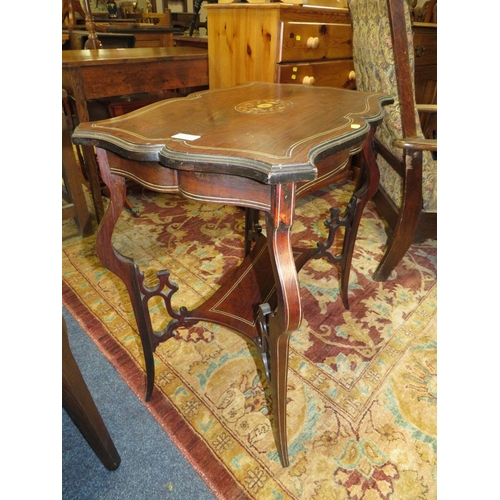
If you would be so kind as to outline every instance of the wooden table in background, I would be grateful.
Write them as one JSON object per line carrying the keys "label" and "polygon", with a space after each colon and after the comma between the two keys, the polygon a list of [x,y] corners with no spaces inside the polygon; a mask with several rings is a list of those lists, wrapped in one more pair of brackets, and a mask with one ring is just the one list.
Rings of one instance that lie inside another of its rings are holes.
{"label": "wooden table in background", "polygon": [[[78,123],[89,121],[88,100],[106,98],[115,96],[148,93],[156,93],[176,89],[185,89],[208,86],[208,55],[206,49],[194,47],[160,47],[156,48],[139,48],[62,51],[62,75],[63,89],[75,100]],[[98,169],[93,148],[84,147],[83,152],[88,171],[91,189],[97,220],[100,221],[104,213]]]}

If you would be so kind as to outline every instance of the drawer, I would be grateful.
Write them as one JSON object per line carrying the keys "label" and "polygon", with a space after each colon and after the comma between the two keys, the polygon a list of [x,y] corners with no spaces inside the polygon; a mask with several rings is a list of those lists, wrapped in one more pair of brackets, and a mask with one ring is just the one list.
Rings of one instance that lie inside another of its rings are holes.
{"label": "drawer", "polygon": [[173,33],[149,33],[139,32],[135,34],[135,48],[156,47],[173,47]]}
{"label": "drawer", "polygon": [[350,24],[326,23],[304,22],[280,22],[281,36],[281,48],[277,62],[300,61],[331,59],[341,59],[352,58],[352,29]]}
{"label": "drawer", "polygon": [[281,64],[277,66],[277,82],[282,83],[293,83],[342,88],[355,88],[355,79],[353,61],[352,60],[323,61],[319,62],[288,64]]}
{"label": "drawer", "polygon": [[437,39],[436,32],[425,30],[414,30],[413,42],[415,54],[415,66],[424,66],[437,65]]}

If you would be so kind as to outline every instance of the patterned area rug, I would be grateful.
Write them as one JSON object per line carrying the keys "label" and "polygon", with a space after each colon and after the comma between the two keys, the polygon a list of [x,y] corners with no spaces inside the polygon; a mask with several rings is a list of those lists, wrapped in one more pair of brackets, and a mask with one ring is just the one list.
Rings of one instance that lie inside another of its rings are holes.
{"label": "patterned area rug", "polygon": [[[260,360],[251,341],[216,324],[200,323],[189,329],[179,328],[175,336],[159,346],[155,354],[156,385],[152,401],[144,403],[218,497],[229,500],[249,498],[259,500],[300,499],[406,500],[436,499],[436,421],[437,376],[436,327],[436,241],[414,245],[387,283],[372,282],[371,276],[382,255],[386,238],[384,225],[369,202],[363,218],[354,255],[349,288],[350,311],[344,310],[339,295],[337,270],[324,260],[310,261],[300,272],[304,317],[300,330],[291,336],[288,387],[288,435],[290,467],[282,468],[276,451],[268,408],[270,397]],[[172,195],[159,195],[148,191],[128,197],[141,215],[137,219],[123,212],[113,237],[115,245],[123,254],[134,257],[148,276],[158,269],[170,269],[172,280],[180,287],[173,305],[193,308],[220,286],[223,276],[243,259],[244,212],[240,208],[194,203]],[[63,303],[116,368],[137,396],[144,400],[145,382],[141,345],[128,296],[120,280],[101,266],[95,252],[95,237],[76,237],[72,220],[63,224]],[[326,237],[325,221],[331,206],[344,206],[350,195],[350,186],[339,189],[328,188],[299,200],[293,236],[293,246],[309,246]],[[150,303],[155,329],[160,330],[169,320],[160,303]]]}

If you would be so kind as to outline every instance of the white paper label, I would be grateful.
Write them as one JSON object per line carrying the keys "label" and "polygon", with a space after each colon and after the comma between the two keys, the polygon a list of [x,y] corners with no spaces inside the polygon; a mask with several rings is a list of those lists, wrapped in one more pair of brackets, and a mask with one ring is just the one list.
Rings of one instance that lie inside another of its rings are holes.
{"label": "white paper label", "polygon": [[187,140],[190,141],[195,140],[200,138],[201,136],[186,134],[182,133],[178,133],[178,134],[172,136],[172,138],[177,139]]}

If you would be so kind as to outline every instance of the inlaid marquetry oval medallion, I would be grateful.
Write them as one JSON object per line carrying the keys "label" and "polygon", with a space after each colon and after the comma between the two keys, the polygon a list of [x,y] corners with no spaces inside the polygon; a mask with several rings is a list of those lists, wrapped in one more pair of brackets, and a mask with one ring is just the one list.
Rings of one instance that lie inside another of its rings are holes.
{"label": "inlaid marquetry oval medallion", "polygon": [[261,100],[253,100],[244,102],[239,104],[235,107],[236,111],[243,113],[256,114],[271,113],[275,113],[284,111],[285,109],[293,106],[293,103],[290,101],[281,100],[277,99],[263,99]]}

